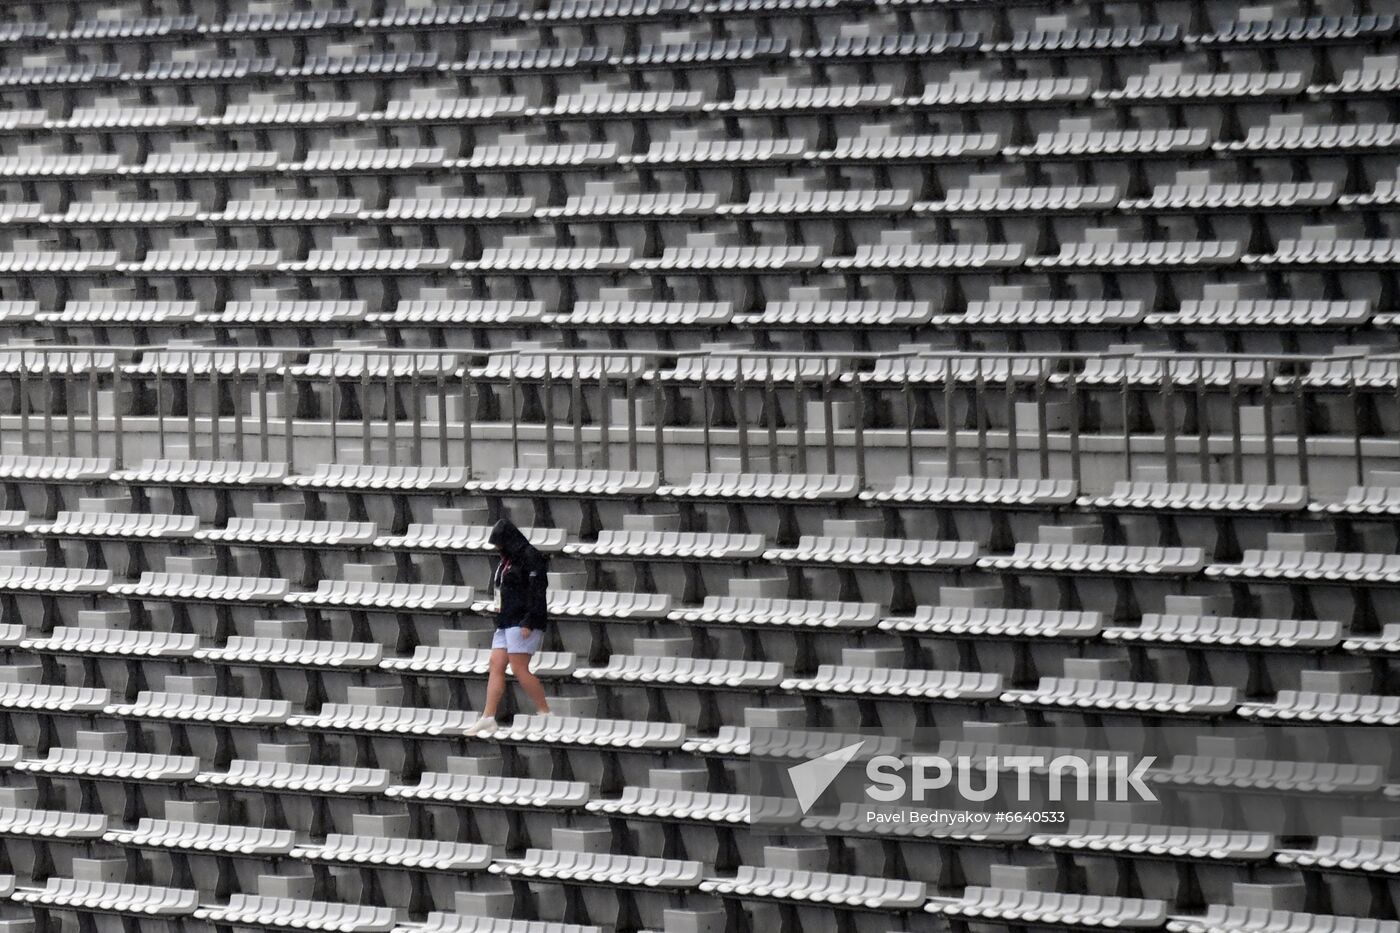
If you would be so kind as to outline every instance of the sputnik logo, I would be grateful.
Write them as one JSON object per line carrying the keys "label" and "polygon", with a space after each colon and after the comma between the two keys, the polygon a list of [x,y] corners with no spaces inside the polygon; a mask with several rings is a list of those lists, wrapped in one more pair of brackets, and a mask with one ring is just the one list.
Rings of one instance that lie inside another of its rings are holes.
{"label": "sputnik logo", "polygon": [[789,768],[788,772],[799,806],[804,814],[808,812],[821,796],[834,782],[848,763],[852,760],[865,743],[860,741]]}

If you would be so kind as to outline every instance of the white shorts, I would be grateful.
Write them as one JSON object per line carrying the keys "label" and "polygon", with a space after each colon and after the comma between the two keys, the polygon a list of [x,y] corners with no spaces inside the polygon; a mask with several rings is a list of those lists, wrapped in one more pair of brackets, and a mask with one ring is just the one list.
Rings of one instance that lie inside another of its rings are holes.
{"label": "white shorts", "polygon": [[496,629],[492,641],[492,649],[504,649],[510,654],[519,654],[532,655],[540,649],[543,639],[543,631],[533,629],[528,637],[522,636],[520,627],[511,627],[504,629]]}

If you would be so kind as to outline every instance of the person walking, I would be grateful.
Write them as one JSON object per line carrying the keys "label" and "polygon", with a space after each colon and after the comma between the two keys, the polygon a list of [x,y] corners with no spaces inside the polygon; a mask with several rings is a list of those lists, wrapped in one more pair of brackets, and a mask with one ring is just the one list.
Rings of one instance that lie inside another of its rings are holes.
{"label": "person walking", "polygon": [[502,519],[494,525],[488,541],[500,554],[491,582],[497,594],[498,612],[490,659],[486,701],[479,718],[467,728],[468,736],[488,733],[497,727],[496,712],[506,690],[506,671],[508,667],[539,713],[549,713],[548,701],[541,682],[529,669],[531,658],[541,647],[547,623],[548,560],[510,520]]}

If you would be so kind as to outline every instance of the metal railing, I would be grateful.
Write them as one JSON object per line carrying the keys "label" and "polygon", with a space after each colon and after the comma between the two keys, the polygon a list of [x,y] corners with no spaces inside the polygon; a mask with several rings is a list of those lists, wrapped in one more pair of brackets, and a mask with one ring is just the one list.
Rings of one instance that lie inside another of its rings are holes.
{"label": "metal railing", "polygon": [[[736,456],[743,471],[766,455],[771,469],[787,456],[795,472],[852,472],[864,482],[872,449],[895,449],[908,473],[939,457],[948,475],[983,475],[989,459],[1003,459],[1007,475],[1081,479],[1087,454],[1112,454],[1128,479],[1142,456],[1154,457],[1170,481],[1195,469],[1243,483],[1251,458],[1262,464],[1263,482],[1278,482],[1285,462],[1304,485],[1319,441],[1351,462],[1359,483],[1369,460],[1399,457],[1400,356],[1137,353],[1008,353],[929,350],[880,353],[570,349],[159,347],[74,345],[0,347],[0,436],[8,452],[110,456],[122,467],[133,437],[151,437],[157,454],[182,445],[189,456],[204,446],[216,458],[298,461],[299,446],[324,436],[331,462],[348,454],[357,439],[361,462],[473,467],[478,443],[508,443],[513,464],[534,449],[552,466],[567,452],[580,464],[592,453],[601,467],[667,471],[668,448],[698,445],[708,468],[722,453]],[[299,361],[326,353],[345,366],[345,373],[299,374]],[[1384,379],[1364,374],[1357,362],[1396,368]],[[1349,419],[1323,437],[1309,435],[1310,425]],[[489,366],[504,356],[533,367]],[[614,401],[626,412],[620,423],[613,420]]]}

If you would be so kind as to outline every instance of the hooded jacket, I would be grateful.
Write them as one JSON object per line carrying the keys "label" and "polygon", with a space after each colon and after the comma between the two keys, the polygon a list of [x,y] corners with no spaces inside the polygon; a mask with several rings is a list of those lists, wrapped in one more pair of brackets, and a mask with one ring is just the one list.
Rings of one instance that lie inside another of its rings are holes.
{"label": "hooded jacket", "polygon": [[548,559],[530,543],[522,532],[510,520],[502,519],[495,524],[488,539],[490,544],[498,548],[501,556],[492,575],[492,584],[499,594],[499,609],[496,628],[503,629],[521,626],[536,630],[543,630],[548,623],[547,608],[547,581]]}

